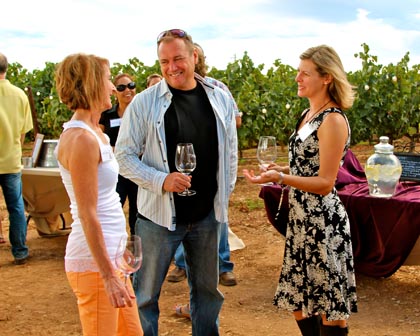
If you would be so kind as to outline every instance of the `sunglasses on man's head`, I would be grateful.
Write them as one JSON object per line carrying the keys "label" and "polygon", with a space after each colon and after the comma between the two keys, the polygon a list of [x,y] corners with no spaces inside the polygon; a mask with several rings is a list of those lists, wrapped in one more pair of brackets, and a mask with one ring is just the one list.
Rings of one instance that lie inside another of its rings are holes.
{"label": "sunglasses on man's head", "polygon": [[158,35],[157,40],[158,44],[165,36],[176,36],[180,38],[183,38],[187,36],[187,34],[184,30],[178,29],[170,29],[172,30],[167,30],[162,32]]}
{"label": "sunglasses on man's head", "polygon": [[120,92],[122,92],[127,88],[131,90],[136,88],[136,84],[135,82],[131,82],[127,84],[120,84],[116,86],[116,90]]}

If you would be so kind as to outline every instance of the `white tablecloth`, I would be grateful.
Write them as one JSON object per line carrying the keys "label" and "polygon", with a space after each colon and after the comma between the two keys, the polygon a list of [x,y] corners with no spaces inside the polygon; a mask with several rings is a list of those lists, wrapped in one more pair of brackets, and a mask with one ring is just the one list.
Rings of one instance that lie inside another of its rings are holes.
{"label": "white tablecloth", "polygon": [[23,196],[26,210],[36,224],[38,232],[42,235],[58,235],[65,234],[59,227],[69,228],[72,221],[69,211],[70,201],[61,179],[60,173],[58,168],[22,168]]}

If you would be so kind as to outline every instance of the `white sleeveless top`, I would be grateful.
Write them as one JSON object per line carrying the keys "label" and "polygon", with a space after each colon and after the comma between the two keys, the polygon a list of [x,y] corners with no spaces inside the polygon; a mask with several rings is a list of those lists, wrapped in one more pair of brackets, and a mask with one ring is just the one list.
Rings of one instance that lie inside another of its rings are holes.
{"label": "white sleeveless top", "polygon": [[[92,133],[97,138],[100,149],[102,162],[98,166],[98,191],[97,214],[102,230],[108,254],[115,265],[115,260],[116,250],[122,236],[127,236],[126,227],[126,219],[121,205],[119,196],[116,190],[119,169],[118,164],[114,156],[112,148],[109,143],[109,137],[107,144],[103,144],[100,138],[88,125],[81,121],[75,120],[71,120],[63,125],[65,131],[70,128],[82,128]],[[70,172],[62,166],[59,161],[59,167],[62,180],[71,202],[70,208],[73,220],[72,229],[67,242],[65,258],[65,268],[66,272],[74,272],[99,271],[97,264],[93,258],[86,240],[85,235],[78,214],[78,210],[71,180]],[[56,154],[59,147],[59,142],[56,148]]]}

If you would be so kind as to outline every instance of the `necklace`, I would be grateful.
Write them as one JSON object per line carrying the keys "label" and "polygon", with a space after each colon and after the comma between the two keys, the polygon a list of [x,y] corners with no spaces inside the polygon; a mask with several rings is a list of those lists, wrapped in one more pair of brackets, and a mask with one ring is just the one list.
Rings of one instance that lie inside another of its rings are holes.
{"label": "necklace", "polygon": [[305,117],[304,122],[305,123],[306,123],[310,121],[316,117],[324,108],[325,107],[331,102],[331,99],[329,100],[323,105],[310,117],[309,116],[309,110]]}

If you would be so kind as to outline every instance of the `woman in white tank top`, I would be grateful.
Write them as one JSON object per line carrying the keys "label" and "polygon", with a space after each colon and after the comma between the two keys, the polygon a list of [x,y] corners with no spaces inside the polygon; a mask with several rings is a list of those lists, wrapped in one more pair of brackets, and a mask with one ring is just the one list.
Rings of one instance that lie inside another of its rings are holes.
{"label": "woman in white tank top", "polygon": [[131,284],[125,286],[121,275],[116,267],[114,258],[119,241],[122,236],[127,236],[125,216],[121,207],[119,197],[115,190],[118,173],[118,166],[107,136],[102,133],[99,123],[101,112],[112,107],[110,97],[115,89],[110,79],[111,75],[108,60],[93,55],[76,54],[66,57],[59,65],[56,72],[56,85],[61,101],[74,112],[72,119],[66,123],[57,148],[56,153],[63,182],[69,195],[73,220],[72,229],[66,248],[65,267],[68,280],[77,298],[80,317],[84,335],[143,335],[140,322],[134,293]]}

